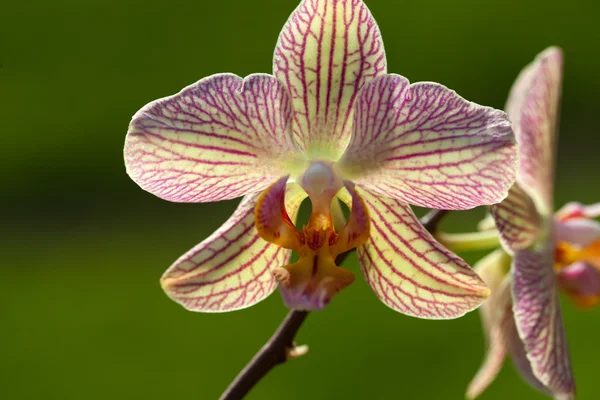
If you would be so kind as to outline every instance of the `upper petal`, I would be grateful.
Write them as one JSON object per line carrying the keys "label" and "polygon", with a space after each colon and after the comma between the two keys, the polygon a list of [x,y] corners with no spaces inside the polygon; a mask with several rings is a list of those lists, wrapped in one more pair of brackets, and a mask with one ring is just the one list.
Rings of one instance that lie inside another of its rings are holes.
{"label": "upper petal", "polygon": [[496,203],[504,199],[515,178],[517,150],[512,131],[504,112],[469,102],[443,86],[433,83],[418,83],[410,85],[407,79],[398,75],[384,75],[367,84],[361,92],[355,106],[353,133],[352,139],[340,162],[344,171],[351,179],[377,193],[423,207],[442,209],[466,209]]}
{"label": "upper petal", "polygon": [[292,113],[291,102],[286,88],[272,76],[261,74],[251,75],[244,79],[232,74],[220,74],[203,79],[175,95],[154,101],[136,113],[130,125],[125,144],[125,160],[128,174],[144,189],[164,199],[179,202],[204,202],[235,198],[264,189],[277,178],[285,174],[295,159],[295,148],[289,128]]}
{"label": "upper petal", "polygon": [[552,46],[537,56],[535,60],[522,71],[512,88],[506,107],[507,112],[512,123],[515,134],[520,146],[520,164],[517,180],[532,198],[543,214],[549,214],[553,212],[553,196],[555,161],[559,107],[561,93],[563,58],[562,51],[558,48]]}
{"label": "upper petal", "polygon": [[358,258],[367,281],[378,297],[387,305],[393,309],[408,315],[431,319],[447,319],[459,317],[479,306],[487,296],[489,291],[483,282],[477,275],[464,261],[437,242],[433,237],[421,224],[408,205],[400,201],[383,197],[360,187],[359,192],[368,208],[371,219],[371,232],[368,242],[357,249]]}
{"label": "upper petal", "polygon": [[314,157],[323,157],[335,161],[342,152],[350,139],[352,120],[352,106],[359,91],[364,84],[386,71],[385,53],[379,29],[369,10],[362,0],[303,0],[287,21],[279,37],[274,56],[274,73],[290,90],[293,102],[294,114],[293,132],[300,147]]}
{"label": "upper petal", "polygon": [[492,216],[494,217],[495,225],[499,233],[502,244],[507,250],[511,252],[531,246],[540,236],[544,231],[544,225],[546,222],[540,214],[532,200],[520,186],[519,184],[515,184],[510,190],[507,198],[498,204],[492,205],[489,209]]}
{"label": "upper petal", "polygon": [[[189,310],[205,312],[225,312],[248,307],[264,299],[276,289],[277,283],[272,273],[272,270],[289,262],[290,251],[265,241],[259,235],[255,227],[255,210],[258,194],[252,194],[245,197],[229,220],[212,235],[177,260],[165,273],[161,279],[161,283],[168,296]],[[299,206],[306,195],[296,183],[288,184],[286,203],[291,219],[295,220]]]}
{"label": "upper petal", "polygon": [[553,269],[554,257],[552,245],[548,245],[536,250],[517,250],[514,255],[512,271],[513,309],[517,330],[522,341],[534,375],[540,382],[551,390],[555,395],[566,398],[574,394],[575,388],[568,345],[562,318],[556,281]]}

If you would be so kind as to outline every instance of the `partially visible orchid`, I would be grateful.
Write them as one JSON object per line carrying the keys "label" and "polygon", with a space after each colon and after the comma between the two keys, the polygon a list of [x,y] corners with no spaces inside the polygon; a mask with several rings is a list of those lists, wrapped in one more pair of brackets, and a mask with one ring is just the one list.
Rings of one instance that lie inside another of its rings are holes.
{"label": "partially visible orchid", "polygon": [[[354,281],[353,273],[334,264],[336,256],[356,247],[364,277],[381,300],[390,307],[405,314],[426,318],[455,318],[481,305],[489,290],[468,265],[437,242],[418,221],[408,204],[443,209],[464,209],[496,203],[504,199],[515,178],[517,152],[515,139],[505,113],[466,101],[450,89],[435,83],[410,84],[405,77],[386,73],[386,58],[378,26],[362,0],[303,0],[284,26],[274,52],[273,75],[253,74],[244,79],[232,74],[218,74],[203,79],[177,94],[148,104],[133,117],[126,139],[125,158],[128,174],[145,190],[173,202],[212,202],[244,196],[236,211],[222,227],[175,262],[160,280],[167,295],[191,311],[220,312],[248,307],[267,297],[279,285],[287,307],[308,310],[322,309],[336,293]],[[339,210],[338,197],[352,209],[346,225],[336,232],[331,211]],[[313,208],[308,222],[301,230],[294,226],[299,207],[307,196]],[[291,250],[300,253],[297,263],[288,264]]]}
{"label": "partially visible orchid", "polygon": [[524,379],[537,389],[558,399],[574,399],[575,387],[567,342],[559,302],[559,289],[563,290],[576,304],[587,307],[600,302],[600,224],[592,219],[600,215],[600,205],[587,207],[572,202],[554,214],[553,199],[557,127],[562,79],[563,56],[559,48],[549,48],[543,52],[520,74],[511,91],[506,109],[512,122],[520,149],[520,163],[516,182],[505,201],[489,208],[492,219],[482,221],[480,234],[440,234],[439,239],[453,249],[482,248],[501,241],[503,249],[498,249],[480,261],[475,268],[493,292],[484,305],[480,308],[488,346],[486,359],[467,391],[468,398],[475,398],[484,391],[497,375],[508,353]]}

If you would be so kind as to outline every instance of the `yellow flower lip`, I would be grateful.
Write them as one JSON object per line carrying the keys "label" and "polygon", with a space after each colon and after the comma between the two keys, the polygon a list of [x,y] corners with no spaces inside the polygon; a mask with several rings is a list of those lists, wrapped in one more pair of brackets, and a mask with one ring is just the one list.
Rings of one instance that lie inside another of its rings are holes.
{"label": "yellow flower lip", "polygon": [[[271,243],[298,252],[300,256],[299,260],[295,263],[276,268],[273,273],[280,285],[284,301],[289,308],[308,310],[316,310],[324,308],[337,293],[352,283],[355,278],[353,273],[336,265],[335,260],[338,255],[365,243],[369,237],[370,220],[364,203],[350,182],[344,182],[324,163],[315,163],[308,168],[301,181],[313,205],[309,221],[301,230],[295,227],[289,218],[285,208],[285,190],[287,177],[283,177],[262,193],[257,202],[255,225],[260,236]],[[339,233],[335,231],[331,213],[331,203],[342,184],[353,197],[352,209],[349,220]]]}

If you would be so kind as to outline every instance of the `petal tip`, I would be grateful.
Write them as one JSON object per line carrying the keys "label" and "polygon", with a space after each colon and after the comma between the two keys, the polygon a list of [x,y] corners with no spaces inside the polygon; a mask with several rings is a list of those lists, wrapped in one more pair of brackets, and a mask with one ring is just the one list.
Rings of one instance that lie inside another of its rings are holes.
{"label": "petal tip", "polygon": [[562,62],[564,55],[562,48],[561,48],[557,46],[550,46],[544,50],[538,55],[538,59],[542,60],[543,61],[549,61]]}
{"label": "petal tip", "polygon": [[480,292],[480,295],[484,300],[488,298],[491,293],[491,290],[486,286],[485,286],[481,288],[479,294]]}

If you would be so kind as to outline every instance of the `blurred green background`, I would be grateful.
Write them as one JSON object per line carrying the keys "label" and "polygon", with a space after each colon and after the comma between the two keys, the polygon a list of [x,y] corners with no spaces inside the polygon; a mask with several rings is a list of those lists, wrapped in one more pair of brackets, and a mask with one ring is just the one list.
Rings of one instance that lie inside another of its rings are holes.
{"label": "blurred green background", "polygon": [[[270,71],[272,53],[279,31],[297,0],[161,1],[150,0],[98,1],[35,1],[3,3],[0,13],[0,127],[3,151],[0,172],[2,209],[0,287],[0,397],[7,399],[215,399],[271,334],[286,312],[278,293],[251,309],[223,315],[194,314],[171,302],[160,289],[157,280],[170,263],[217,228],[235,207],[237,201],[215,204],[170,204],[142,191],[126,176],[121,153],[130,116],[148,101],[171,94],[205,76],[222,71],[243,75]],[[600,200],[598,181],[600,136],[597,122],[600,91],[599,2],[587,1],[466,1],[367,0],[385,39],[389,69],[413,80],[439,81],[471,100],[502,109],[509,88],[522,67],[548,45],[559,45],[565,49],[566,64],[557,189],[558,205],[574,198],[586,203]],[[424,321],[397,314],[380,303],[360,278],[324,311],[310,315],[297,340],[311,345],[308,355],[276,369],[248,396],[252,399],[322,399],[339,398],[460,399],[483,356],[483,341],[477,312],[449,322]],[[580,311],[565,302],[565,317],[581,400],[600,398],[597,368],[600,310]],[[508,362],[499,377],[482,399],[543,399],[522,382]],[[484,210],[453,214],[443,225],[448,230],[474,226]],[[360,275],[354,256],[347,265]],[[466,260],[473,263],[479,255],[469,255]]]}

